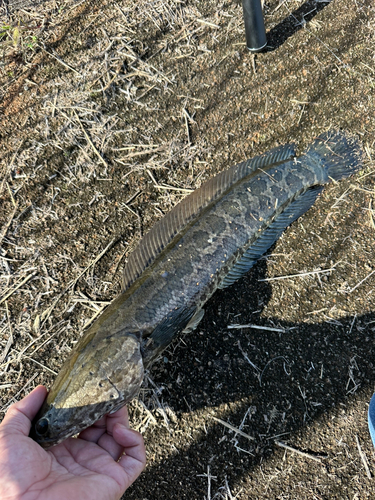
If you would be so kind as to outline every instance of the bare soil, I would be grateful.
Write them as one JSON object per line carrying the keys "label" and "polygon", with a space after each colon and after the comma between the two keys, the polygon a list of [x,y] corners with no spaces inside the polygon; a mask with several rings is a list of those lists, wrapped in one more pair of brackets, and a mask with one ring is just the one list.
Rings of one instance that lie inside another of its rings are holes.
{"label": "bare soil", "polygon": [[[375,388],[374,208],[375,182],[374,156],[375,8],[372,0],[335,1],[269,0],[263,5],[269,46],[255,57],[246,50],[241,7],[227,0],[134,0],[71,2],[58,0],[20,8],[0,6],[2,27],[0,71],[0,207],[0,367],[1,413],[39,383],[50,385],[61,364],[91,318],[121,291],[121,269],[142,235],[189,191],[224,168],[284,143],[296,142],[299,153],[320,133],[331,128],[345,130],[359,138],[364,150],[365,168],[353,178],[328,186],[310,211],[293,224],[246,278],[212,297],[198,330],[177,340],[150,371],[139,398],[130,404],[132,426],[143,433],[149,461],[145,472],[123,497],[131,499],[369,499],[375,497],[375,456],[367,428],[368,402]],[[232,325],[256,325],[251,327],[227,328]]]}

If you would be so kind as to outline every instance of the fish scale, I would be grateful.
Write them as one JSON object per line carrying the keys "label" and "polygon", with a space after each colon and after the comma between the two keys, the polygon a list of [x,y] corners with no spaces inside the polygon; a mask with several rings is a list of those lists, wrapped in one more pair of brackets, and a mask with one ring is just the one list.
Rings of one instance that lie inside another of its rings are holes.
{"label": "fish scale", "polygon": [[32,427],[31,436],[45,448],[54,445],[86,428],[107,413],[114,411],[136,396],[143,379],[144,372],[177,335],[196,327],[203,315],[203,306],[216,290],[230,285],[250,269],[261,255],[276,241],[286,227],[311,207],[324,186],[332,179],[340,179],[353,173],[361,167],[361,151],[355,140],[342,133],[330,131],[316,139],[303,155],[297,158],[292,145],[282,146],[260,156],[237,165],[217,175],[186,198],[150,230],[130,257],[124,273],[124,290],[84,334],[61,369]]}

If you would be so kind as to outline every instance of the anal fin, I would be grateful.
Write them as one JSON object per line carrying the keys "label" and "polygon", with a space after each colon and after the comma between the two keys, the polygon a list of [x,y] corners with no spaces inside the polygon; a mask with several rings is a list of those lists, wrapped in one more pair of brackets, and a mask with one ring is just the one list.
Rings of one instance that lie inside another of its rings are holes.
{"label": "anal fin", "polygon": [[204,315],[204,309],[201,309],[197,311],[191,319],[186,327],[183,331],[182,333],[189,333],[197,328],[198,325],[202,319]]}
{"label": "anal fin", "polygon": [[274,244],[288,226],[309,209],[314,203],[317,197],[324,188],[320,186],[314,186],[301,195],[295,200],[273,221],[269,227],[265,229],[261,236],[248,248],[242,257],[233,267],[218,287],[222,289],[228,287],[240,278],[250,270],[261,256]]}

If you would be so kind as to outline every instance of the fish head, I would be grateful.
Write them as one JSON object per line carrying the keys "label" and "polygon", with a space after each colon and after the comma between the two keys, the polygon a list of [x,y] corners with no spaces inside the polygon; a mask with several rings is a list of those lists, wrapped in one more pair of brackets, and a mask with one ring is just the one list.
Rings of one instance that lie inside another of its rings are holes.
{"label": "fish head", "polygon": [[112,413],[122,407],[137,395],[144,376],[144,368],[139,335],[127,333],[123,335],[116,333],[100,340],[94,339],[83,346],[78,344],[60,371],[42,407],[34,420],[31,431],[29,435],[45,449],[55,445],[87,428],[108,413]]}

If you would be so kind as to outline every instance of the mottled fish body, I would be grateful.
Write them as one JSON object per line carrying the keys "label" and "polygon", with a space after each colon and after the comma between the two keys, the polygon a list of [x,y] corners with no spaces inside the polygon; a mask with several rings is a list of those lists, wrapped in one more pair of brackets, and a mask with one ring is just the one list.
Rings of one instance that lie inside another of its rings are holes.
{"label": "mottled fish body", "polygon": [[144,371],[179,333],[194,328],[203,316],[203,306],[216,290],[230,285],[248,271],[265,251],[276,241],[285,228],[311,207],[324,186],[332,179],[338,180],[357,171],[361,165],[361,154],[357,143],[346,135],[336,132],[329,132],[320,136],[301,157],[296,157],[293,145],[282,146],[256,158],[237,165],[217,175],[184,199],[151,229],[130,257],[124,272],[124,291],[111,303],[100,317],[84,334],[63,366],[37,418],[31,434],[45,449],[81,431],[109,412],[115,411],[136,396],[143,379]]}

